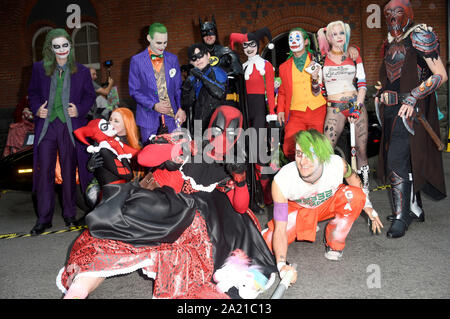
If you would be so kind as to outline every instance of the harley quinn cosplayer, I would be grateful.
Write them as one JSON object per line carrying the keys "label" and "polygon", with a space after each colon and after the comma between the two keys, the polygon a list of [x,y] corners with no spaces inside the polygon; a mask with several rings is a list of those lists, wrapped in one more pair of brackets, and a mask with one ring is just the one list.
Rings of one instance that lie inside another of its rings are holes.
{"label": "harley quinn cosplayer", "polygon": [[141,269],[148,276],[154,279],[153,298],[227,298],[234,295],[232,291],[227,295],[212,282],[214,273],[227,263],[232,252],[244,252],[258,269],[253,278],[260,283],[272,283],[268,279],[276,271],[275,260],[259,231],[259,225],[248,207],[249,196],[245,178],[245,170],[238,164],[222,164],[225,155],[235,144],[240,133],[234,135],[229,133],[241,129],[242,115],[238,110],[230,106],[221,106],[214,113],[210,122],[209,145],[202,154],[205,159],[202,163],[187,162],[186,157],[196,148],[182,131],[158,136],[138,154],[138,161],[142,166],[157,167],[153,172],[153,190],[143,189],[132,183],[105,185],[102,201],[86,218],[89,229],[82,233],[73,245],[68,262],[58,275],[57,285],[66,294],[64,298],[85,298],[107,277],[128,273]]}
{"label": "harley quinn cosplayer", "polygon": [[[266,36],[270,42],[272,39],[271,34],[268,28],[263,28],[252,33],[243,34],[237,33],[230,33],[231,50],[235,50],[235,43],[242,43],[244,53],[249,58],[243,65],[246,84],[247,95],[249,107],[249,119],[253,128],[265,128],[265,115],[267,111],[265,99],[267,93],[267,98],[269,113],[276,121],[275,105],[274,82],[274,68],[270,62],[262,58],[259,54],[259,42]],[[269,43],[269,48],[273,50],[273,43]]]}
{"label": "harley quinn cosplayer", "polygon": [[109,123],[103,119],[99,119],[91,120],[87,126],[78,129],[74,131],[75,137],[85,144],[90,145],[89,140],[95,141],[96,146],[88,146],[88,152],[91,151],[92,155],[87,165],[88,171],[92,172],[98,182],[92,183],[88,186],[86,194],[87,201],[90,207],[94,207],[98,200],[101,193],[101,188],[107,184],[116,184],[130,182],[134,176],[133,167],[137,166],[133,160],[133,166],[131,161],[140,149],[138,131],[132,111],[126,108],[117,108],[111,114]]}
{"label": "harley quinn cosplayer", "polygon": [[423,126],[413,119],[420,116],[426,119],[437,136],[441,135],[437,113],[435,92],[448,78],[444,65],[439,55],[439,40],[432,28],[424,24],[414,24],[412,6],[408,0],[392,0],[385,6],[384,11],[389,32],[388,37],[383,46],[383,62],[380,69],[380,77],[381,87],[375,100],[377,111],[383,130],[377,174],[380,178],[391,184],[391,194],[393,202],[394,214],[392,224],[386,235],[391,238],[403,237],[412,220],[424,221],[420,190],[436,200],[446,198],[446,189],[443,168],[442,156]]}
{"label": "harley quinn cosplayer", "polygon": [[[261,156],[267,154],[267,143],[260,131],[266,129],[266,122],[274,121],[278,120],[275,111],[275,91],[274,79],[275,75],[273,66],[270,62],[262,58],[259,54],[259,43],[266,36],[270,42],[273,39],[268,28],[263,28],[251,33],[244,34],[238,33],[230,33],[231,50],[235,50],[235,43],[242,43],[244,53],[249,59],[243,64],[249,117],[249,126],[255,128],[258,142],[256,173],[261,184],[264,196],[264,200],[266,204],[270,204],[270,180],[268,174],[262,174],[262,169],[261,165],[268,164],[261,161]],[[273,43],[268,43],[269,50],[274,48]],[[267,98],[268,109],[266,105],[266,98]],[[267,133],[264,137],[268,138]]]}
{"label": "harley quinn cosplayer", "polygon": [[[368,117],[366,108],[364,106],[364,101],[367,89],[366,86],[366,78],[363,63],[360,54],[354,62],[347,52],[349,44],[351,30],[349,25],[341,21],[335,21],[328,24],[326,28],[321,28],[318,32],[318,40],[322,55],[326,55],[322,71],[322,76],[323,82],[327,95],[327,112],[324,125],[324,133],[330,140],[334,148],[344,128],[346,120],[355,123],[355,130],[356,154],[358,165],[358,172],[362,174],[363,188],[367,194],[369,191],[369,170],[367,153],[368,125]],[[354,83],[355,77],[357,80],[357,88]]]}

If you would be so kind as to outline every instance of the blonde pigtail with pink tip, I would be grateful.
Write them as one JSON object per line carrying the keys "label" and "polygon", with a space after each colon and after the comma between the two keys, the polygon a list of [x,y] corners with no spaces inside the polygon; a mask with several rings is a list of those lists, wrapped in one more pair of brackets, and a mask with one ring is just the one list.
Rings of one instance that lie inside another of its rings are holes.
{"label": "blonde pigtail with pink tip", "polygon": [[327,55],[328,51],[330,50],[330,46],[328,40],[326,36],[326,28],[320,28],[317,33],[317,38],[319,46],[320,51],[323,56]]}

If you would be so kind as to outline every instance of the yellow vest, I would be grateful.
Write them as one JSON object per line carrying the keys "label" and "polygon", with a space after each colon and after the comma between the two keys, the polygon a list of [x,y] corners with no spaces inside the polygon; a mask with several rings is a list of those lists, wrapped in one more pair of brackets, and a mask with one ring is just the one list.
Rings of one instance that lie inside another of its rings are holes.
{"label": "yellow vest", "polygon": [[[320,92],[320,94],[316,96],[313,95],[311,89],[311,75],[304,70],[300,72],[295,65],[295,63],[292,63],[292,99],[291,103],[290,110],[301,111],[305,112],[308,107],[312,110],[314,110],[325,104],[327,102]],[[305,66],[308,66],[311,60],[308,56],[305,62]]]}

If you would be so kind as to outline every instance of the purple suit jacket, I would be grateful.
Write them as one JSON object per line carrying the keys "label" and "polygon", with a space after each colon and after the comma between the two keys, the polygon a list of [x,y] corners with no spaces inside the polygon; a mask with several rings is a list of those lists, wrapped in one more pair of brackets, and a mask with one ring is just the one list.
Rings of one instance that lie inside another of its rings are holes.
{"label": "purple suit jacket", "polygon": [[[80,127],[87,125],[86,115],[94,103],[96,96],[89,69],[82,65],[77,63],[77,72],[71,75],[70,88],[70,103],[72,103],[78,108],[78,117],[71,118],[73,131]],[[28,90],[28,97],[31,110],[34,115],[35,132],[34,141],[34,171],[36,171],[36,162],[38,149],[37,142],[44,126],[45,119],[39,118],[36,114],[40,106],[49,99],[50,90],[51,76],[46,76],[42,61],[33,64],[32,76]],[[78,168],[80,181],[83,191],[92,178],[92,174],[87,171],[86,166],[88,158],[88,154],[86,151],[86,146],[81,143],[75,137],[77,152]]]}
{"label": "purple suit jacket", "polygon": [[[135,100],[137,104],[136,111],[136,122],[138,126],[141,126],[152,130],[155,135],[160,124],[159,118],[161,114],[153,110],[153,105],[159,102],[155,76],[148,49],[145,50],[132,57],[130,64],[129,79],[129,93]],[[167,90],[171,105],[175,115],[180,106],[182,81],[179,63],[177,56],[171,53],[164,51],[163,55],[164,59],[165,76],[167,85]],[[173,117],[165,116],[165,122],[170,132],[175,128],[175,123]]]}

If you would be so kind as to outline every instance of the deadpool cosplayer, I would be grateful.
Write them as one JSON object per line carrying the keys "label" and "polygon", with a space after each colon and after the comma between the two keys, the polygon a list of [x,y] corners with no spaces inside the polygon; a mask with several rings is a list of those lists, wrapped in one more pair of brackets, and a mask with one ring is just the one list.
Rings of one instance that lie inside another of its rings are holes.
{"label": "deadpool cosplayer", "polygon": [[383,46],[383,61],[380,71],[380,79],[381,85],[375,101],[383,132],[378,167],[378,176],[391,185],[391,194],[393,202],[394,214],[388,218],[393,222],[387,233],[388,238],[397,238],[403,236],[413,220],[424,221],[424,215],[420,194],[421,190],[436,200],[443,199],[446,195],[442,157],[423,125],[418,122],[417,117],[421,117],[427,120],[438,137],[440,131],[437,113],[436,98],[434,93],[447,79],[445,68],[439,56],[439,41],[434,31],[427,24],[414,24],[412,6],[408,0],[391,0],[384,8],[389,34]]}
{"label": "deadpool cosplayer", "polygon": [[230,253],[241,249],[259,269],[262,275],[268,278],[276,271],[274,258],[261,235],[258,222],[248,207],[249,196],[245,179],[245,169],[238,163],[223,164],[223,160],[239,138],[242,121],[242,114],[231,106],[221,106],[213,113],[208,132],[208,144],[202,154],[204,161],[200,163],[188,162],[189,157],[197,149],[187,134],[180,132],[158,136],[137,155],[140,165],[154,167],[151,190],[142,188],[133,183],[104,185],[102,202],[85,218],[89,229],[82,233],[73,246],[68,262],[58,275],[57,285],[68,297],[85,297],[97,287],[105,277],[132,272],[139,269],[155,280],[153,298],[227,298],[233,294],[226,295],[219,291],[212,280],[214,272],[222,267]]}

